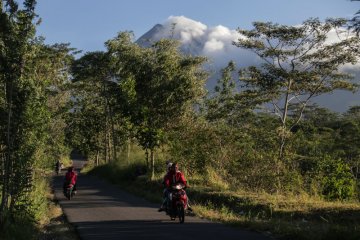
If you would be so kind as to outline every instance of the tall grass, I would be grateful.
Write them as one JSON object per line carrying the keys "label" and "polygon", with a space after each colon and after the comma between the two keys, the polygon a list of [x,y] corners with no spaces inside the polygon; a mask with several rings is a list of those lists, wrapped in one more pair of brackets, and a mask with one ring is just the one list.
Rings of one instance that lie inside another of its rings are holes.
{"label": "tall grass", "polygon": [[48,201],[46,197],[49,190],[48,179],[37,174],[33,182],[33,186],[30,191],[23,200],[27,202],[27,208],[16,209],[15,212],[7,217],[5,222],[4,229],[0,234],[0,239],[13,239],[19,240],[38,239],[37,237],[40,232],[38,227],[38,223],[43,222],[46,217],[47,213]]}
{"label": "tall grass", "polygon": [[[25,200],[28,204],[26,209],[20,209],[10,216],[7,217],[3,231],[0,231],[0,239],[5,240],[28,240],[51,239],[77,240],[78,238],[74,230],[62,217],[62,211],[53,198],[50,182],[51,178],[51,173],[40,172],[42,173],[36,173],[31,190],[27,195]],[[50,225],[60,226],[54,228]]]}

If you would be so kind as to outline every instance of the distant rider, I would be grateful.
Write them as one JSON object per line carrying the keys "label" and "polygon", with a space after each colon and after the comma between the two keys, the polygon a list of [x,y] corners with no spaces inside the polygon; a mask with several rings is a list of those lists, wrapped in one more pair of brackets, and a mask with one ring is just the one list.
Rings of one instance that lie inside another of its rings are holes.
{"label": "distant rider", "polygon": [[74,168],[72,165],[70,168],[69,166],[67,173],[66,173],[63,187],[64,193],[66,192],[66,188],[70,185],[74,186],[73,187],[73,193],[76,194],[76,188],[77,178],[77,174],[74,170]]}
{"label": "distant rider", "polygon": [[61,169],[61,163],[58,159],[55,165],[55,168],[56,174],[60,174],[59,173]]}

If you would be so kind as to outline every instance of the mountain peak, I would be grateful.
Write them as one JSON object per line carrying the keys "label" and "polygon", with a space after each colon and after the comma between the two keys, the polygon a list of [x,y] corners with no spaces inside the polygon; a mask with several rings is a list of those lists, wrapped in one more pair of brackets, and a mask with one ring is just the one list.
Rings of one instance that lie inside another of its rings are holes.
{"label": "mountain peak", "polygon": [[156,25],[140,37],[139,36],[138,40],[135,42],[139,45],[143,47],[149,47],[156,41],[161,39],[158,39],[158,36],[162,35],[163,31],[164,33],[165,28],[164,26],[160,24],[156,24]]}

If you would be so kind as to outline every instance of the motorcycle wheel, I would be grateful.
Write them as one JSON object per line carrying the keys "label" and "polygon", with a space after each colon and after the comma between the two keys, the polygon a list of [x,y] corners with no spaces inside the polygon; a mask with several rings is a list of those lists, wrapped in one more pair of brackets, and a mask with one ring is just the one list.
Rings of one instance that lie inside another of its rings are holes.
{"label": "motorcycle wheel", "polygon": [[178,209],[178,213],[179,221],[180,223],[184,223],[185,217],[185,211],[183,206],[181,205],[179,205],[177,211]]}
{"label": "motorcycle wheel", "polygon": [[71,200],[72,196],[72,189],[67,189],[67,196],[68,200]]}

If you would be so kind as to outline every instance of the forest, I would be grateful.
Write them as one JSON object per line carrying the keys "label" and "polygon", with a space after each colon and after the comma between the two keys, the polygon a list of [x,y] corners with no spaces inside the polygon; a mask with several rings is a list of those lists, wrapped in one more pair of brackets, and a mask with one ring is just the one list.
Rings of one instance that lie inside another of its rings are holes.
{"label": "forest", "polygon": [[[234,61],[222,69],[214,89],[206,89],[205,85],[211,74],[203,66],[210,60],[203,56],[186,55],[179,50],[180,43],[174,39],[162,39],[145,48],[136,44],[132,32],[120,32],[113,38],[105,42],[106,51],[87,52],[78,57],[79,52],[68,44],[47,45],[36,33],[39,18],[36,14],[36,0],[25,0],[23,7],[11,0],[0,0],[0,7],[0,191],[0,229],[8,229],[17,224],[39,221],[46,210],[45,187],[49,185],[48,171],[52,171],[57,160],[68,161],[70,152],[75,148],[87,157],[89,166],[117,165],[131,168],[131,174],[138,170],[148,181],[159,180],[163,174],[165,160],[177,161],[184,172],[193,182],[200,181],[223,191],[241,191],[282,196],[304,196],[330,202],[360,204],[360,105],[354,105],[340,113],[317,105],[314,101],[318,96],[342,90],[352,94],[359,94],[359,79],[345,70],[344,66],[358,65],[360,56],[359,19],[357,14],[352,20],[330,18],[322,22],[316,18],[304,20],[300,26],[289,26],[273,23],[255,22],[251,30],[237,29],[245,37],[233,42],[234,46],[250,51],[258,56],[259,65],[239,69]],[[339,41],[329,43],[328,36],[336,30]]]}

